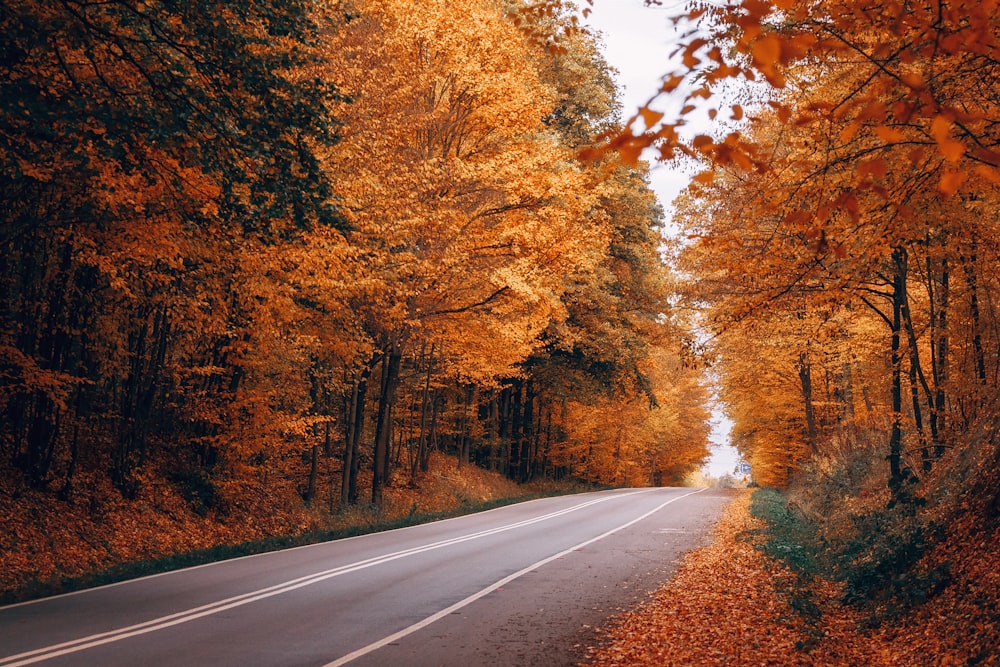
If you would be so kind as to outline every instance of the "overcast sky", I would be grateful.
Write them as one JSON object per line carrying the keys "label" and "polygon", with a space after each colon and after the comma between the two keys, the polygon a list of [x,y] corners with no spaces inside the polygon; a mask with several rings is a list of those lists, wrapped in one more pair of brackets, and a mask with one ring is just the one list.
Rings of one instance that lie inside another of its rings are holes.
{"label": "overcast sky", "polygon": [[[617,70],[625,119],[629,118],[654,95],[660,86],[662,76],[672,69],[668,57],[673,50],[672,44],[673,32],[669,18],[682,10],[679,3],[667,1],[662,8],[646,8],[641,0],[594,0],[591,14],[584,22],[602,34],[606,59]],[[669,168],[655,165],[652,174],[654,186],[665,208],[687,183],[687,176]]]}
{"label": "overcast sky", "polygon": [[[631,117],[639,107],[645,104],[659,88],[662,75],[672,69],[668,56],[673,50],[672,40],[674,36],[669,18],[682,11],[683,3],[676,0],[666,0],[661,8],[646,8],[641,0],[594,0],[591,15],[584,21],[603,36],[605,58],[619,72],[618,81],[621,91],[625,118]],[[739,459],[738,452],[728,444],[728,422],[720,414],[716,414],[712,440],[716,443],[711,460],[706,467],[712,476],[717,477],[733,471]],[[665,165],[653,166],[651,177],[652,185],[669,217],[670,203],[687,183],[688,176]]]}

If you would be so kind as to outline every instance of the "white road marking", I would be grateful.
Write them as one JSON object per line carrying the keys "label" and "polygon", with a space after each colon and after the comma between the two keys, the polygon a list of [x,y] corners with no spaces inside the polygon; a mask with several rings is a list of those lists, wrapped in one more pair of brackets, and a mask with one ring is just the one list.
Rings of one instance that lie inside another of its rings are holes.
{"label": "white road marking", "polygon": [[604,533],[532,564],[496,582],[460,601],[412,625],[325,665],[324,667],[341,667],[365,655],[414,633],[472,603],[493,591],[522,576],[566,555],[607,537],[648,517],[672,503],[705,490],[705,488],[674,497],[642,515]]}
{"label": "white road marking", "polygon": [[111,631],[93,634],[85,637],[1,658],[0,667],[20,667],[173,626],[257,601],[340,576],[406,557],[489,536],[526,526],[570,513],[589,506],[624,496],[647,491],[646,490],[604,496],[547,514],[507,525],[359,561],[190,609]]}

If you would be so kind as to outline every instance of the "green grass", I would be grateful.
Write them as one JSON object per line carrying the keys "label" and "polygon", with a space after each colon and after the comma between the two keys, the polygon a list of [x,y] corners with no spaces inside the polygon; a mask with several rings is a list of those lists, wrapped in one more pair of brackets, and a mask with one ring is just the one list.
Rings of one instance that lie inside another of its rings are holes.
{"label": "green grass", "polygon": [[927,567],[921,560],[930,548],[944,536],[940,527],[921,516],[916,504],[900,503],[850,516],[849,530],[839,529],[841,534],[831,533],[822,516],[810,518],[780,492],[766,488],[755,491],[751,501],[751,514],[765,522],[766,526],[753,536],[756,547],[768,556],[785,564],[796,574],[797,580],[785,593],[790,603],[810,625],[818,622],[821,612],[812,601],[811,581],[816,577],[844,583],[843,602],[868,611],[872,626],[893,618],[931,598],[945,586],[950,578],[949,564],[945,562]]}

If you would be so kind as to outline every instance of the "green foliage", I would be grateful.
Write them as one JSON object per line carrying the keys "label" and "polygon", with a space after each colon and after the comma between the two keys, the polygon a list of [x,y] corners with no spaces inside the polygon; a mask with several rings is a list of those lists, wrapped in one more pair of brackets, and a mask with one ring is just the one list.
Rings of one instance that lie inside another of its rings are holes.
{"label": "green foliage", "polygon": [[943,530],[932,521],[925,521],[910,507],[897,504],[893,507],[853,516],[855,533],[838,552],[832,554],[834,575],[845,583],[844,602],[878,610],[879,616],[891,617],[929,599],[948,583],[950,576],[948,561],[927,567],[920,566],[923,556],[933,544],[943,538]]}
{"label": "green foliage", "polygon": [[822,616],[822,610],[815,600],[810,584],[820,572],[818,536],[815,523],[777,490],[767,487],[758,489],[752,494],[750,510],[752,516],[765,522],[765,526],[756,537],[761,538],[756,544],[757,548],[767,555],[787,565],[794,575],[783,590],[779,590],[795,613],[805,622],[806,639],[797,647],[806,651],[823,637],[823,633],[819,626]]}
{"label": "green foliage", "polygon": [[[801,577],[818,576],[843,583],[843,602],[870,611],[873,624],[893,618],[928,600],[941,590],[950,580],[949,562],[927,562],[924,557],[934,545],[944,539],[944,530],[923,512],[921,503],[890,503],[861,507],[860,511],[853,510],[852,500],[863,491],[864,474],[853,465],[856,459],[848,459],[843,475],[823,475],[812,469],[808,480],[800,479],[796,490],[786,495],[764,487],[753,494],[751,513],[766,523],[758,547],[763,553],[784,563]],[[791,591],[790,602],[807,619],[813,616],[807,589]]]}
{"label": "green foliage", "polygon": [[783,562],[800,575],[813,575],[819,573],[817,537],[816,525],[795,506],[788,502],[780,492],[771,488],[761,488],[753,493],[750,507],[751,515],[764,521],[766,526],[762,533],[763,541],[757,545],[767,555]]}

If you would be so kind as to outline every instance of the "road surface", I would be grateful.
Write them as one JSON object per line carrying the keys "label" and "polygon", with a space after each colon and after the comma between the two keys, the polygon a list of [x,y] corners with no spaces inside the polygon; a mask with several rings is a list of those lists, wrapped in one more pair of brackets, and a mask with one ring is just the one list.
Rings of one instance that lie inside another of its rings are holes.
{"label": "road surface", "polygon": [[52,598],[0,608],[0,667],[27,665],[260,666],[360,667],[380,665],[433,666],[571,665],[584,658],[595,627],[614,614],[635,605],[668,578],[681,554],[706,542],[712,524],[731,497],[726,491],[663,488],[615,490],[532,501],[435,523],[216,563]]}

